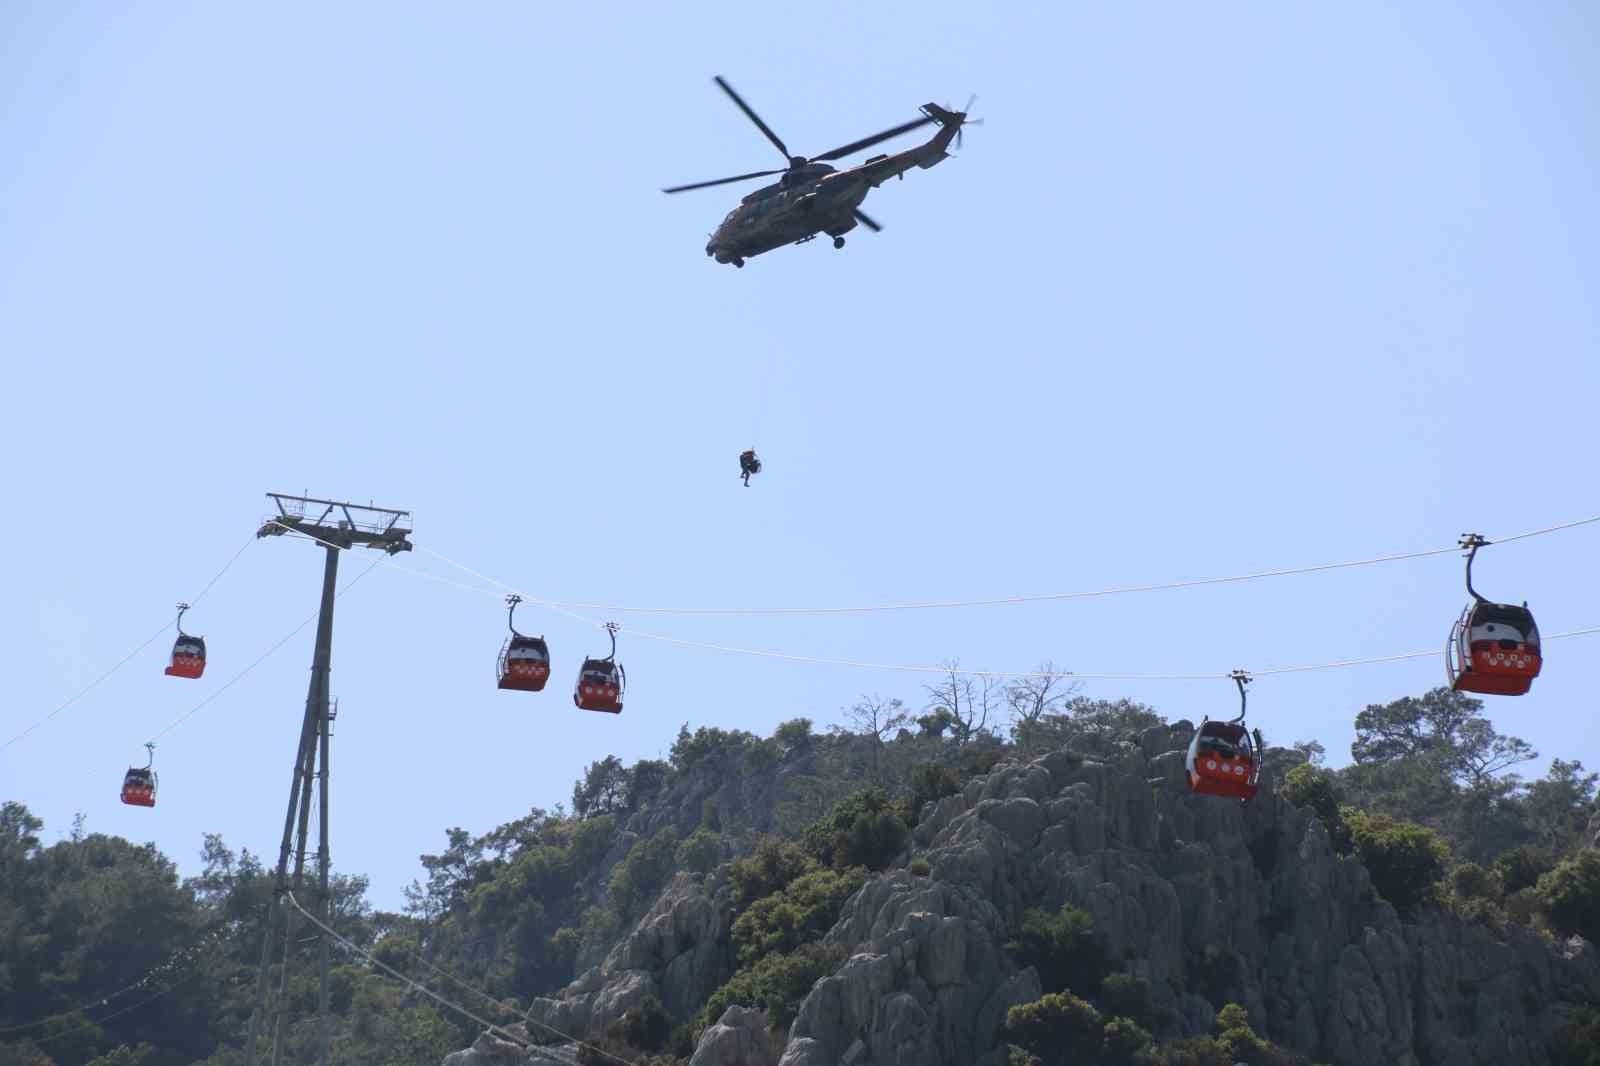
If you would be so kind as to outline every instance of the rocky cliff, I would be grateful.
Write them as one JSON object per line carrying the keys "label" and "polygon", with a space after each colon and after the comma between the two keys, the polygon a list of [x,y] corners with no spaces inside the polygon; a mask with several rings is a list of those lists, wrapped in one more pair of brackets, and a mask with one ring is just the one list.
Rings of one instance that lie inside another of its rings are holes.
{"label": "rocky cliff", "polygon": [[[1019,969],[1002,947],[1026,908],[1074,905],[1091,913],[1115,968],[1149,982],[1157,1037],[1204,1033],[1225,1001],[1245,1005],[1257,1030],[1278,1043],[1335,1066],[1543,1065],[1574,1004],[1600,1002],[1600,955],[1584,940],[1557,943],[1517,925],[1498,931],[1431,908],[1406,921],[1377,895],[1362,864],[1336,854],[1319,819],[1279,798],[1267,773],[1259,797],[1248,805],[1188,793],[1182,754],[1194,727],[1179,721],[1097,754],[1062,749],[1025,765],[1004,764],[923,810],[900,866],[871,879],[847,901],[825,940],[848,951],[847,961],[811,988],[786,1036],[769,1039],[762,1013],[734,1007],[701,1035],[692,1066],[998,1066],[1006,1056],[995,1035],[1008,1007],[1036,999],[1042,991],[1033,968]],[[679,874],[636,928],[598,965],[553,999],[534,1002],[527,1027],[536,1035],[544,1025],[592,1038],[651,990],[682,1020],[730,973],[729,904],[717,879]],[[450,1066],[513,1062],[486,1048],[450,1056]],[[914,856],[927,861],[928,876],[904,868]]]}

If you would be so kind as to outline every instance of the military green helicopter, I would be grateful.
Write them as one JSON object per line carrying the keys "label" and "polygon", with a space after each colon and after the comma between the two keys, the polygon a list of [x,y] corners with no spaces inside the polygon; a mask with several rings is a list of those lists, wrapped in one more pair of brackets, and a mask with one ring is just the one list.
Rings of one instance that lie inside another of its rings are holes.
{"label": "military green helicopter", "polygon": [[[955,112],[931,103],[922,106],[923,117],[813,157],[792,156],[785,144],[720,75],[713,80],[787,158],[787,167],[662,189],[669,194],[780,174],[780,181],[747,194],[712,235],[704,251],[718,262],[742,268],[746,259],[784,245],[805,243],[823,232],[832,237],[835,249],[844,247],[844,234],[860,224],[877,233],[882,227],[858,208],[870,190],[913,167],[930,168],[948,157],[946,149],[954,138],[959,148],[962,126],[981,124],[981,120],[968,120],[966,111]],[[840,171],[825,164],[930,123],[936,123],[942,128],[926,143],[893,155],[877,155],[854,167]],[[968,111],[977,97],[968,100]]]}

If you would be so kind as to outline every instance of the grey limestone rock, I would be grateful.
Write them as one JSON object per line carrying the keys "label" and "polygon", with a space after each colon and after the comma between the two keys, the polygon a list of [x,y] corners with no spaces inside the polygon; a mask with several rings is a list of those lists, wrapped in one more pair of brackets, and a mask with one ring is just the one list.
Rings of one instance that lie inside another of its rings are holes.
{"label": "grey limestone rock", "polygon": [[[1190,794],[1182,766],[1193,724],[1181,722],[1089,747],[1056,751],[1025,764],[1000,764],[956,794],[926,805],[912,835],[915,849],[931,866],[928,878],[894,870],[872,877],[847,901],[825,939],[850,954],[811,988],[786,1036],[768,1034],[765,1013],[732,1007],[702,1035],[692,1066],[1004,1066],[999,1031],[1008,1009],[1042,995],[1038,974],[1018,967],[1003,948],[1026,909],[1074,905],[1090,912],[1115,968],[1149,982],[1155,1035],[1166,1039],[1208,1032],[1223,1003],[1241,1003],[1259,1034],[1332,1066],[1550,1066],[1552,1040],[1575,1004],[1600,1002],[1600,954],[1582,939],[1555,944],[1519,926],[1496,930],[1434,910],[1403,922],[1356,859],[1336,855],[1319,819],[1276,796],[1273,771],[1293,765],[1292,752],[1266,761],[1260,795],[1249,805]],[[536,1001],[528,1017],[582,1035],[596,1034],[650,990],[684,1018],[733,972],[727,908],[711,887],[679,874],[645,918],[592,969],[553,999]],[[451,1057],[447,1066],[502,1066],[501,1050],[487,1045]]]}
{"label": "grey limestone rock", "polygon": [[931,879],[891,872],[872,879],[847,902],[828,939],[855,952],[835,973],[819,981],[802,1004],[779,1066],[882,1066],[893,1063],[957,1066],[1001,1060],[995,1036],[1007,1009],[1041,994],[1036,973],[1017,969],[1002,947],[1025,908],[1071,904],[1089,911],[1117,969],[1149,981],[1159,1037],[1194,1035],[1211,1030],[1218,1007],[1231,1000],[1245,1006],[1258,1032],[1315,1059],[1341,1066],[1546,1065],[1551,1039],[1575,1003],[1600,1001],[1600,968],[1594,947],[1579,940],[1556,946],[1517,926],[1500,933],[1437,911],[1404,925],[1357,860],[1335,854],[1320,820],[1277,797],[1270,769],[1255,801],[1247,805],[1189,794],[1182,759],[1193,725],[1181,722],[1093,752],[1062,750],[1021,766],[1006,764],[927,808],[913,838],[932,868]]}
{"label": "grey limestone rock", "polygon": [[702,1034],[689,1066],[776,1066],[779,1052],[769,1031],[767,1011],[731,1005],[719,1020]]}
{"label": "grey limestone rock", "polygon": [[588,1038],[603,1035],[604,1029],[651,993],[658,996],[667,1012],[680,1020],[692,1014],[733,971],[728,931],[728,909],[714,899],[715,885],[680,872],[666,887],[652,908],[623,940],[616,944],[597,967],[593,967],[555,997],[534,999],[527,1014],[537,1032],[540,1024],[561,1032]]}

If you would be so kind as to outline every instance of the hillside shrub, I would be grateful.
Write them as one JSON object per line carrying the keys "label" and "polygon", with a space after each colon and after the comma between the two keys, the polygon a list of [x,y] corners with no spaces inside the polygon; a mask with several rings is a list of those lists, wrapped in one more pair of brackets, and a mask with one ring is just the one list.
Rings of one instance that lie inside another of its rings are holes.
{"label": "hillside shrub", "polygon": [[908,820],[902,805],[892,802],[883,789],[874,787],[855,792],[836,803],[828,813],[806,828],[802,835],[806,850],[824,864],[840,869],[859,865],[871,870],[880,870],[887,866],[902,849],[909,834]]}
{"label": "hillside shrub", "polygon": [[1153,1035],[1129,1017],[1112,1017],[1103,1024],[1101,1035],[1101,1048],[1097,1062],[1107,1066],[1141,1066],[1150,1062],[1149,1051],[1153,1043]]}
{"label": "hillside shrub", "polygon": [[641,1051],[652,1052],[664,1050],[673,1031],[673,1023],[660,1000],[654,993],[648,993],[608,1027],[608,1035],[625,1043],[630,1047]]}
{"label": "hillside shrub", "polygon": [[727,874],[733,889],[735,909],[741,909],[758,899],[779,891],[800,875],[817,867],[817,862],[798,844],[770,835],[759,838],[750,854],[731,863]]}
{"label": "hillside shrub", "polygon": [[1009,1062],[1043,1066],[1072,1066],[1091,1062],[1101,1066],[1143,1066],[1152,1063],[1152,1035],[1131,1019],[1124,1017],[1108,1017],[1087,1002],[1069,992],[1048,994],[1033,1002],[1010,1007],[1003,1025],[1003,1038],[1010,1043]]}
{"label": "hillside shrub", "polygon": [[1505,895],[1502,881],[1498,872],[1470,862],[1459,864],[1451,869],[1445,881],[1449,906],[1459,916],[1466,920],[1480,922],[1498,930],[1507,922],[1507,915],[1503,904]]}
{"label": "hillside shrub", "polygon": [[708,873],[718,865],[722,856],[721,838],[716,832],[700,827],[678,845],[675,854],[676,863],[681,868],[697,873]]}
{"label": "hillside shrub", "polygon": [[1600,851],[1585,848],[1559,863],[1550,871],[1540,877],[1535,890],[1552,927],[1564,935],[1578,934],[1593,944],[1600,945]]}
{"label": "hillside shrub", "polygon": [[743,968],[713,993],[696,1018],[695,1029],[699,1032],[715,1023],[730,1005],[766,1008],[771,1028],[782,1029],[793,1021],[801,1002],[817,980],[832,973],[845,958],[848,952],[841,945],[806,944],[790,953],[768,955]]}
{"label": "hillside shrub", "polygon": [[1150,1025],[1151,1003],[1151,989],[1148,981],[1126,974],[1113,974],[1103,978],[1098,999],[1102,1012],[1108,1016],[1125,1018],[1144,1026]]}
{"label": "hillside shrub", "polygon": [[1503,852],[1494,858],[1492,868],[1500,877],[1506,894],[1512,894],[1535,886],[1542,875],[1555,867],[1556,857],[1547,849],[1533,845],[1522,845]]}
{"label": "hillside shrub", "polygon": [[1024,912],[1015,937],[1005,945],[1020,966],[1033,965],[1039,974],[1042,988],[1054,993],[1071,990],[1092,994],[1098,990],[1109,969],[1105,948],[1093,931],[1093,918],[1087,911],[1065,904],[1054,915],[1038,908],[1029,908]]}
{"label": "hillside shrub", "polygon": [[1456,865],[1450,871],[1447,881],[1452,897],[1462,900],[1483,900],[1498,901],[1504,897],[1504,886],[1497,872],[1469,862]]}
{"label": "hillside shrub", "polygon": [[1048,1066],[1069,1063],[1099,1061],[1104,1024],[1098,1011],[1088,1002],[1069,992],[1048,993],[1034,1002],[1012,1006],[1008,1011],[1004,1025],[1005,1039],[1038,1057]]}
{"label": "hillside shrub", "polygon": [[1341,808],[1342,796],[1336,776],[1331,772],[1304,762],[1289,771],[1281,788],[1281,794],[1293,805],[1309,809],[1316,813],[1327,831],[1334,850],[1340,854],[1350,854],[1351,841]]}
{"label": "hillside shrub", "polygon": [[1447,870],[1450,854],[1448,847],[1438,833],[1426,827],[1380,814],[1371,814],[1346,806],[1341,812],[1350,832],[1354,851],[1366,867],[1379,894],[1403,913],[1413,912],[1424,904],[1438,902],[1439,885]]}
{"label": "hillside shrub", "polygon": [[643,838],[636,842],[611,876],[609,887],[611,895],[624,915],[632,915],[649,906],[675,870],[678,838],[670,829],[664,829],[651,836]]}
{"label": "hillside shrub", "polygon": [[867,875],[865,869],[854,867],[843,871],[821,868],[814,869],[796,878],[780,890],[753,902],[733,923],[732,934],[740,962],[748,965],[769,954],[789,952],[822,935],[835,922],[844,901],[864,883]]}
{"label": "hillside shrub", "polygon": [[1600,1066],[1600,1007],[1584,1006],[1577,1008],[1558,1035],[1552,1060],[1554,1066]]}
{"label": "hillside shrub", "polygon": [[1228,1048],[1212,1036],[1198,1036],[1180,1040],[1162,1046],[1154,1055],[1152,1061],[1155,1066],[1234,1066],[1235,1060]]}
{"label": "hillside shrub", "polygon": [[779,724],[774,734],[774,738],[785,752],[798,751],[810,746],[815,740],[812,719],[804,717],[798,717]]}
{"label": "hillside shrub", "polygon": [[961,775],[953,768],[940,763],[924,762],[914,767],[911,774],[912,793],[910,806],[913,816],[919,818],[923,807],[927,804],[960,792],[963,786]]}

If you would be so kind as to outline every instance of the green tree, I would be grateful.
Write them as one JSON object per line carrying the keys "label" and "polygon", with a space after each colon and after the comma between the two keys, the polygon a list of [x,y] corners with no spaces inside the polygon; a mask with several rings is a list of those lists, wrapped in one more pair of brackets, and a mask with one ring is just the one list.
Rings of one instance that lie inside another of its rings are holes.
{"label": "green tree", "polygon": [[715,1023],[731,1004],[766,1008],[771,1027],[780,1030],[792,1023],[801,1002],[818,980],[834,971],[847,955],[842,946],[813,943],[802,946],[791,953],[767,955],[738,971],[731,979],[712,994],[696,1019],[695,1028],[701,1030]]}
{"label": "green tree", "polygon": [[623,800],[625,809],[630,812],[644,809],[665,791],[671,779],[672,767],[667,761],[647,759],[638,762],[627,770],[626,775]]}
{"label": "green tree", "polygon": [[846,736],[858,735],[865,740],[868,753],[868,775],[870,780],[876,782],[880,780],[883,748],[887,737],[901,729],[911,716],[899,699],[885,699],[876,695],[864,695],[861,699],[843,712],[848,725],[833,727],[835,731]]}
{"label": "green tree", "polygon": [[1582,1006],[1574,1010],[1566,1026],[1560,1031],[1553,1061],[1554,1066],[1600,1066],[1600,1009],[1593,1006]]}
{"label": "green tree", "polygon": [[1594,944],[1600,945],[1600,851],[1585,848],[1564,860],[1539,878],[1536,888],[1551,924],[1562,934],[1578,934]]}
{"label": "green tree", "polygon": [[708,873],[718,865],[722,858],[721,835],[703,828],[695,831],[678,846],[675,854],[677,865],[682,868],[697,873]]}
{"label": "green tree", "polygon": [[752,903],[733,923],[732,936],[741,963],[751,964],[765,955],[788,952],[822,935],[835,921],[845,900],[865,883],[867,873],[861,866],[841,871],[825,868],[814,869],[794,879],[779,890]]}
{"label": "green tree", "polygon": [[814,723],[810,718],[799,717],[780,723],[773,735],[786,754],[807,750],[816,740],[813,730]]}
{"label": "green tree", "polygon": [[1348,801],[1368,811],[1406,818],[1445,832],[1459,854],[1474,861],[1488,862],[1499,852],[1526,840],[1525,812],[1519,797],[1520,779],[1506,770],[1538,754],[1523,740],[1496,732],[1490,722],[1479,714],[1483,701],[1440,687],[1419,697],[1407,697],[1382,705],[1370,705],[1358,715],[1352,753],[1355,763],[1340,773]]}
{"label": "green tree", "polygon": [[923,805],[960,792],[963,786],[962,776],[952,767],[937,762],[926,762],[915,765],[911,775],[911,796],[910,807],[913,817],[920,817]]}
{"label": "green tree", "polygon": [[1507,894],[1515,893],[1534,886],[1542,875],[1553,868],[1556,861],[1555,857],[1549,850],[1531,845],[1524,845],[1503,852],[1494,859],[1493,868],[1500,878]]}
{"label": "green tree", "polygon": [[609,885],[610,893],[622,916],[633,916],[648,908],[674,871],[678,840],[676,834],[669,829],[663,829],[654,834],[639,839],[613,873]]}
{"label": "green tree", "polygon": [[1366,867],[1379,894],[1403,913],[1437,900],[1437,887],[1448,869],[1450,850],[1437,833],[1427,827],[1394,819],[1386,815],[1371,814],[1346,807],[1342,813],[1349,830],[1355,853]]}
{"label": "green tree", "polygon": [[816,868],[817,862],[798,844],[768,835],[759,838],[750,853],[730,864],[728,874],[734,893],[735,909],[742,909],[758,899],[775,893],[809,870]]}
{"label": "green tree", "polygon": [[1111,974],[1103,979],[1098,999],[1103,1013],[1109,1016],[1127,1018],[1141,1025],[1149,1025],[1151,1020],[1151,989],[1148,981],[1126,974]]}
{"label": "green tree", "polygon": [[1048,1066],[1066,1066],[1071,1063],[1100,1061],[1104,1023],[1099,1013],[1091,1004],[1070,992],[1047,993],[1035,1002],[1013,1006],[1007,1012],[1004,1027],[1005,1038],[1036,1056]]}
{"label": "green tree", "polygon": [[1537,753],[1522,739],[1497,733],[1489,722],[1479,714],[1483,701],[1440,686],[1419,697],[1407,697],[1382,705],[1370,705],[1355,718],[1356,738],[1351,751],[1356,764],[1382,764],[1420,760],[1438,768],[1462,785],[1479,785],[1517,764],[1537,757]]}
{"label": "green tree", "polygon": [[1342,812],[1342,790],[1336,775],[1307,762],[1294,767],[1285,777],[1281,792],[1288,801],[1296,806],[1309,808],[1316,813],[1327,831],[1334,850],[1341,854],[1348,854],[1351,848],[1348,828],[1345,824]]}
{"label": "green tree", "polygon": [[1594,813],[1597,783],[1600,779],[1600,773],[1585,773],[1581,761],[1568,761],[1557,758],[1552,763],[1545,777],[1530,784],[1523,802],[1527,824],[1537,844],[1558,853],[1566,851],[1578,845],[1590,817]]}
{"label": "green tree", "polygon": [[893,802],[882,789],[874,787],[855,792],[841,800],[827,814],[805,830],[803,840],[806,849],[821,862],[839,869],[861,866],[871,870],[882,869],[900,852],[909,834],[908,820],[902,806]]}
{"label": "green tree", "polygon": [[572,801],[573,813],[581,819],[594,815],[615,814],[623,809],[628,786],[628,775],[620,759],[615,756],[609,756],[588,766],[582,780],[574,785]]}
{"label": "green tree", "polygon": [[1167,724],[1165,719],[1148,706],[1126,698],[1115,700],[1094,699],[1078,696],[1065,701],[1059,712],[1047,712],[1031,720],[1021,720],[1013,727],[1013,740],[1026,753],[1044,752],[1070,746],[1089,751],[1107,751],[1120,742],[1136,738],[1148,728]]}
{"label": "green tree", "polygon": [[1053,914],[1038,908],[1024,910],[1015,937],[1005,945],[1020,966],[1034,966],[1038,973],[1042,988],[1051,992],[1070,991],[1093,995],[1098,991],[1109,969],[1109,962],[1103,943],[1093,931],[1093,917],[1086,911],[1067,904]]}

